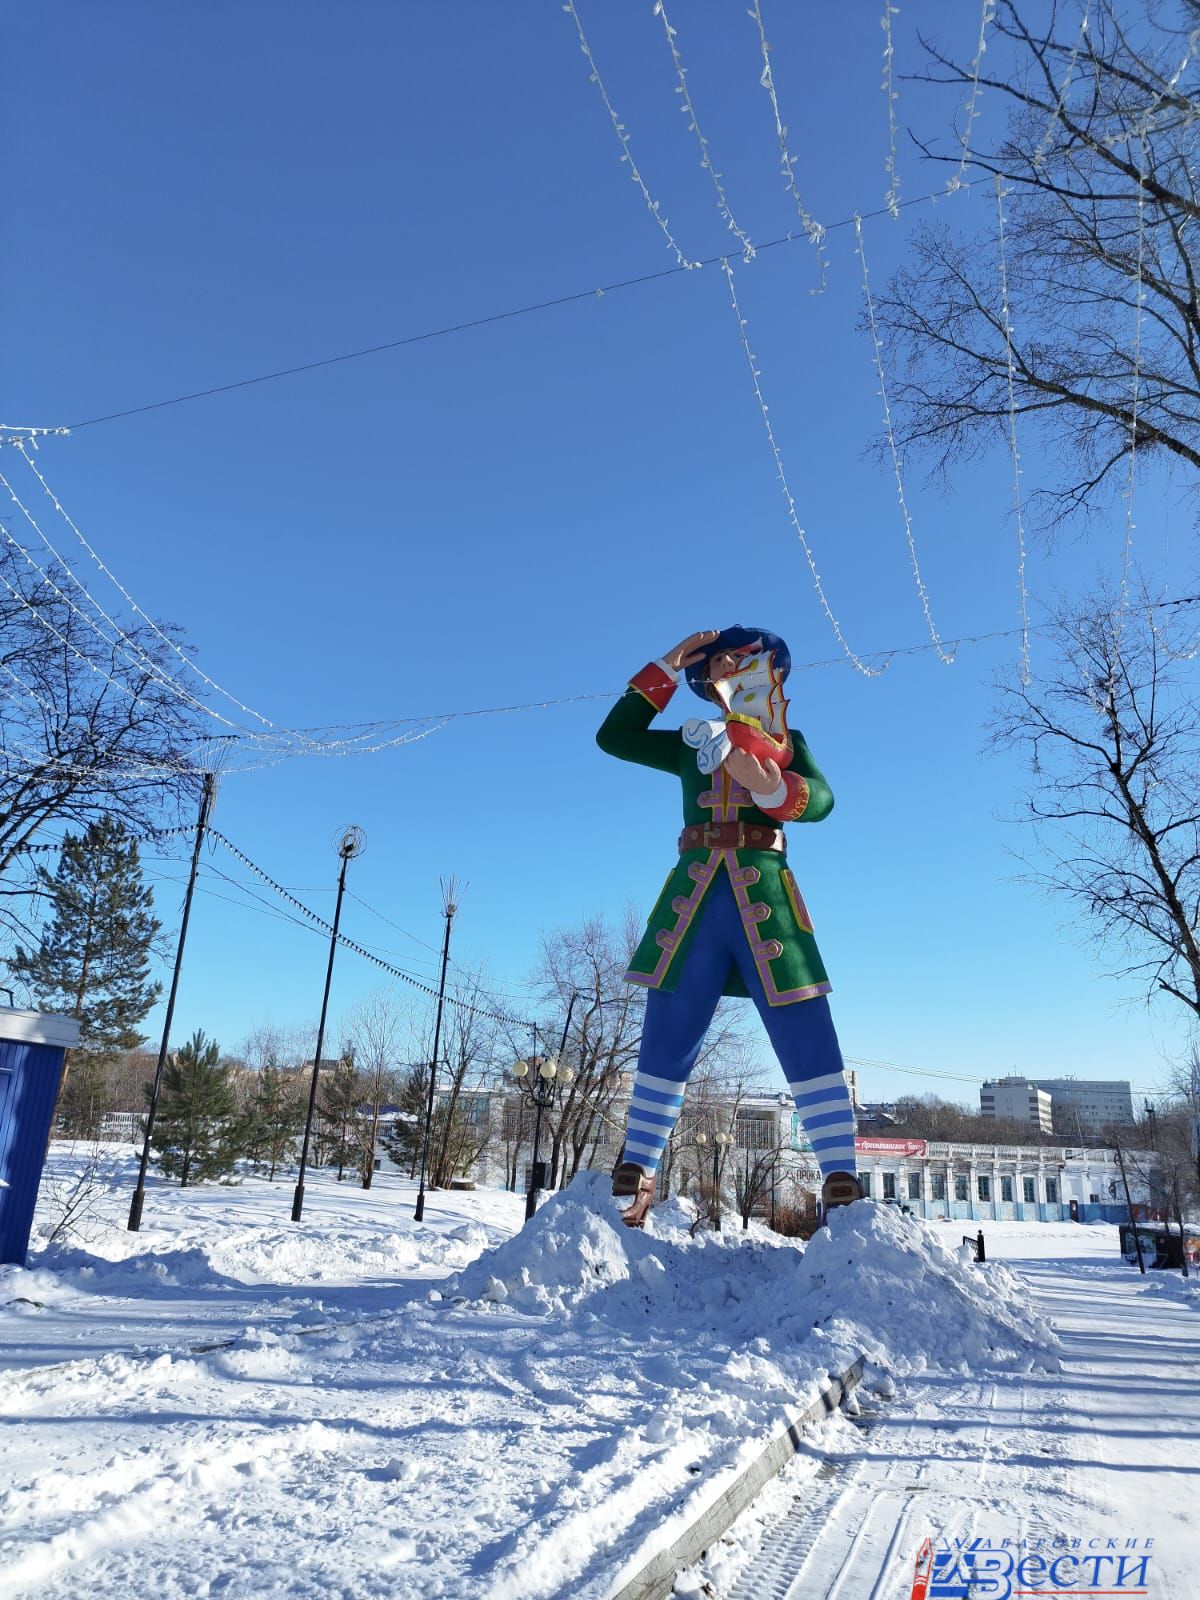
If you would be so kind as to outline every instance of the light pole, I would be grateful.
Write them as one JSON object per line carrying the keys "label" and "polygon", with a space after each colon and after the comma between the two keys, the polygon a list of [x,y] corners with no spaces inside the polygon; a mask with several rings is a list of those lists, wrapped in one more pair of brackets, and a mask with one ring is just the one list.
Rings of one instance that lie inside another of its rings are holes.
{"label": "light pole", "polygon": [[[529,1221],[536,1212],[538,1191],[543,1187],[544,1175],[540,1158],[540,1141],[543,1112],[552,1104],[559,1089],[569,1086],[575,1076],[567,1067],[560,1070],[558,1060],[553,1057],[538,1060],[538,1029],[533,1026],[534,1052],[530,1061],[518,1061],[512,1069],[519,1089],[535,1106],[535,1116],[531,1170],[526,1199],[525,1220]],[[560,1045],[560,1057],[565,1046],[576,995],[572,995]]]}
{"label": "light pole", "polygon": [[441,881],[445,927],[441,962],[432,1059],[430,1063],[429,1085],[423,1134],[418,1195],[414,1212],[414,1221],[423,1221],[425,1206],[426,1180],[434,1110],[449,949],[452,923],[458,908],[459,891],[456,878],[452,877],[447,881]]}
{"label": "light pole", "polygon": [[298,1223],[302,1218],[308,1151],[314,1114],[334,962],[348,865],[350,860],[361,854],[365,846],[365,836],[359,827],[352,826],[343,830],[335,844],[340,863],[337,892],[323,996],[297,1182],[294,1193],[291,1220]]}
{"label": "light pole", "polygon": [[143,1210],[146,1174],[164,1067],[167,1059],[170,1036],[202,843],[215,798],[215,780],[213,772],[205,772],[195,838],[183,910],[175,962],[146,1122],[138,1177],[131,1203],[127,1225],[128,1231],[139,1231]]}
{"label": "light pole", "polygon": [[1133,1231],[1135,1247],[1140,1273],[1145,1276],[1146,1269],[1140,1234],[1134,1211],[1120,1142],[1116,1139],[1114,1146],[1124,1188],[1129,1218]]}
{"label": "light pole", "polygon": [[[722,1231],[720,1197],[720,1176],[725,1155],[734,1142],[734,1136],[726,1131],[718,1129],[712,1134],[713,1157],[712,1196],[711,1215],[716,1231]],[[708,1141],[708,1135],[702,1130],[696,1133],[696,1143],[702,1150]]]}

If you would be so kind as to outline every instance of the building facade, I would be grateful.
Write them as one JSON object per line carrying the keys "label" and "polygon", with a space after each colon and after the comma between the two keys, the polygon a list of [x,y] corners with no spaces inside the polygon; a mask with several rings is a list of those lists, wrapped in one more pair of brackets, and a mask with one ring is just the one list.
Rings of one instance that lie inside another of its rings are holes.
{"label": "building facade", "polygon": [[1066,1129],[1068,1138],[1075,1133],[1079,1138],[1100,1133],[1111,1125],[1132,1125],[1134,1121],[1131,1088],[1129,1080],[1086,1080],[1069,1077],[1065,1078],[1030,1080],[1050,1094],[1059,1131]]}
{"label": "building facade", "polygon": [[980,1110],[983,1117],[1014,1121],[1026,1124],[1044,1133],[1053,1132],[1051,1094],[1024,1077],[1008,1077],[1002,1079],[986,1082],[980,1087]]}
{"label": "building facade", "polygon": [[[1112,1150],[1101,1148],[959,1144],[912,1139],[860,1137],[857,1141],[860,1177],[872,1198],[908,1206],[914,1213],[930,1220],[1120,1222],[1128,1219],[1120,1170]],[[1135,1205],[1148,1205],[1150,1196],[1131,1176],[1131,1197]]]}
{"label": "building facade", "polygon": [[[939,1142],[913,1138],[866,1134],[856,1137],[858,1169],[869,1197],[899,1205],[926,1219],[980,1223],[998,1220],[1039,1222],[1128,1220],[1120,1171],[1111,1149],[1070,1146],[1027,1146]],[[789,1095],[743,1096],[735,1106],[712,1106],[681,1115],[667,1181],[676,1189],[708,1176],[711,1138],[700,1155],[694,1134],[712,1122],[720,1122],[735,1136],[722,1165],[722,1186],[731,1194],[765,1166],[768,1179],[754,1183],[754,1214],[769,1215],[778,1208],[812,1210],[820,1189],[820,1171]],[[532,1118],[527,1104],[515,1090],[477,1091],[472,1112],[480,1130],[491,1129],[487,1147],[471,1175],[482,1184],[526,1190],[532,1166]],[[619,1155],[627,1096],[621,1096],[597,1123],[593,1140],[581,1154],[581,1167],[609,1171]],[[1134,1204],[1148,1205],[1150,1197],[1130,1173]],[[538,1156],[548,1162],[552,1148],[545,1126]]]}

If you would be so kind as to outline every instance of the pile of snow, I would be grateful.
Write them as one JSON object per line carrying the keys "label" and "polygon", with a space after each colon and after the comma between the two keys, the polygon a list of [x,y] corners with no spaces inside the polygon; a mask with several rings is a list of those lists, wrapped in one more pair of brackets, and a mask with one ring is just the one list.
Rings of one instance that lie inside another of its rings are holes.
{"label": "pile of snow", "polygon": [[523,1232],[484,1253],[443,1287],[447,1298],[503,1304],[515,1311],[559,1320],[590,1319],[655,1338],[697,1339],[787,1360],[803,1348],[835,1370],[862,1353],[883,1370],[905,1375],[927,1370],[966,1371],[1012,1366],[1056,1371],[1058,1340],[1046,1322],[1030,1310],[1028,1288],[1002,1265],[975,1266],[968,1250],[950,1251],[922,1220],[868,1201],[835,1211],[807,1247],[757,1228],[744,1234],[736,1217],[724,1233],[691,1232],[685,1207],[659,1207],[644,1231],[625,1228],[601,1174],[583,1173],[565,1192],[546,1203]]}

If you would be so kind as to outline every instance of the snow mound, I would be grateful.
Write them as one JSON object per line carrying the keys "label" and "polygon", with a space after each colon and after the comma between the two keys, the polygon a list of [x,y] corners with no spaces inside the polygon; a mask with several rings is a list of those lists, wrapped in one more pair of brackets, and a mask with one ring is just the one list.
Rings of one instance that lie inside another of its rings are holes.
{"label": "snow mound", "polygon": [[360,1227],[325,1228],[320,1251],[314,1251],[311,1238],[291,1225],[248,1227],[229,1231],[208,1249],[213,1270],[246,1284],[274,1283],[309,1284],[351,1280],[400,1278],[429,1269],[463,1268],[499,1236],[478,1223],[469,1223],[448,1233],[413,1224],[405,1231],[367,1231]]}
{"label": "snow mound", "polygon": [[1005,1366],[1056,1370],[1058,1339],[1044,1320],[1031,1313],[1024,1282],[1002,1266],[962,1261],[922,1221],[868,1201],[835,1211],[807,1248],[756,1227],[744,1233],[735,1216],[721,1233],[691,1233],[685,1206],[659,1207],[645,1231],[625,1229],[604,1176],[584,1172],[564,1192],[548,1200],[520,1233],[484,1254],[444,1285],[445,1297],[563,1321],[594,1319],[622,1333],[666,1342],[718,1341],[733,1350],[749,1381],[755,1358],[781,1359],[801,1350],[824,1352],[830,1368],[841,1368],[861,1353],[884,1370],[905,1374],[931,1369],[959,1371]]}

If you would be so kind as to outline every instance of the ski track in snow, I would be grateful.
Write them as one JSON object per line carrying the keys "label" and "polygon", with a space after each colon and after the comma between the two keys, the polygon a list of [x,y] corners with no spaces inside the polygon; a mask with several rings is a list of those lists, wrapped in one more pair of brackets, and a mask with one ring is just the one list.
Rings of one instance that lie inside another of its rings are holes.
{"label": "ski track in snow", "polygon": [[[1125,1266],[1068,1259],[1023,1264],[1033,1302],[1064,1339],[1062,1373],[1000,1373],[965,1382],[913,1380],[889,1403],[860,1419],[841,1416],[735,1525],[699,1567],[680,1577],[677,1596],[731,1600],[907,1600],[922,1541],[1043,1539],[1101,1539],[1153,1538],[1147,1588],[1155,1600],[1190,1600],[1195,1593],[1194,1554],[1200,1518],[1195,1509],[1200,1434],[1198,1288],[1175,1275],[1139,1276]],[[814,1465],[827,1482],[826,1494],[814,1492]],[[1021,1247],[1011,1226],[1004,1241],[1011,1251]]]}
{"label": "ski track in snow", "polygon": [[[304,1600],[486,1596],[488,1600],[599,1600],[636,1567],[645,1540],[684,1521],[760,1448],[789,1407],[804,1403],[862,1349],[869,1356],[861,1415],[832,1418],[699,1570],[681,1576],[677,1594],[848,1600],[907,1598],[915,1550],[923,1538],[1070,1530],[1162,1534],[1154,1600],[1184,1600],[1182,1555],[1194,1541],[1196,1401],[1185,1375],[1200,1348],[1193,1287],[1131,1276],[1115,1255],[1115,1230],[995,1225],[988,1247],[1021,1255],[1021,1272],[967,1264],[953,1224],[937,1231],[882,1207],[851,1207],[805,1253],[759,1228],[690,1238],[684,1209],[668,1205],[644,1235],[621,1229],[596,1178],[585,1177],[520,1232],[523,1197],[487,1192],[431,1195],[424,1227],[411,1223],[412,1185],[388,1176],[369,1193],[312,1174],[301,1229],[286,1223],[290,1184],[150,1192],[144,1233],[124,1233],[128,1157],[89,1238],[0,1274],[0,1593],[58,1600],[229,1595]],[[774,1547],[785,1558],[774,1588],[752,1576]]]}

